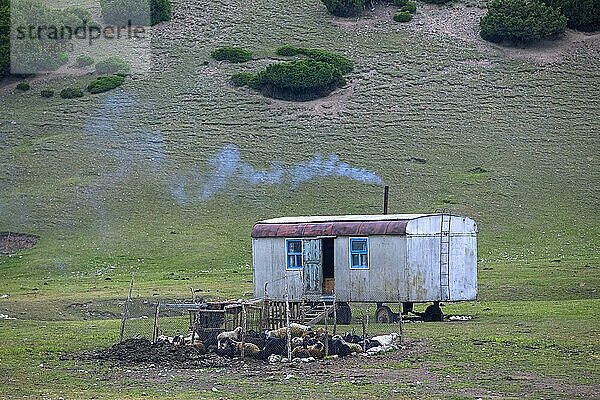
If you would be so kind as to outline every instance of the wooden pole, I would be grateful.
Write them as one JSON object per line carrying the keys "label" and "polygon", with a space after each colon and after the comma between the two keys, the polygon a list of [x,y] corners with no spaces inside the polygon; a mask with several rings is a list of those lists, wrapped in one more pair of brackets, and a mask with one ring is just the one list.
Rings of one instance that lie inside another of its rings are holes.
{"label": "wooden pole", "polygon": [[287,272],[284,276],[285,278],[285,302],[286,310],[285,308],[286,314],[286,324],[287,332],[286,330],[287,344],[287,351],[288,359],[291,363],[291,336],[290,317],[289,294]]}
{"label": "wooden pole", "polygon": [[241,358],[244,359],[245,355],[245,342],[247,326],[247,322],[246,305],[242,303],[242,325],[243,327],[242,332],[241,349],[240,354],[241,352]]}
{"label": "wooden pole", "polygon": [[385,187],[384,185],[384,190],[383,209],[383,215],[388,214],[388,210],[389,194],[389,187],[387,184]]}
{"label": "wooden pole", "polygon": [[160,306],[160,302],[158,302],[156,306],[155,314],[154,317],[153,334],[153,338],[152,342],[155,343],[157,339],[158,335],[158,323]]}
{"label": "wooden pole", "polygon": [[124,307],[123,315],[120,328],[120,342],[122,342],[123,341],[125,325],[129,312],[129,307],[131,300],[132,293],[132,289],[134,284],[134,275],[135,274],[131,273],[131,277],[130,286],[128,292],[128,296],[126,301]]}

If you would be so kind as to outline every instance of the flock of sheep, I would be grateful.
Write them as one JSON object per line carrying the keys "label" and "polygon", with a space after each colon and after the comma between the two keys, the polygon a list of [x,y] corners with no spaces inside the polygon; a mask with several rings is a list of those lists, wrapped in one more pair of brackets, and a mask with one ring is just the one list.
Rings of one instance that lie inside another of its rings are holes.
{"label": "flock of sheep", "polygon": [[292,323],[289,328],[285,327],[263,332],[248,331],[244,334],[242,327],[220,333],[215,337],[205,337],[203,341],[198,335],[193,338],[191,334],[186,337],[178,336],[172,338],[164,336],[159,336],[158,341],[168,341],[174,344],[195,346],[202,353],[213,352],[221,356],[231,358],[243,356],[271,362],[285,360],[288,356],[288,330],[290,335],[291,351],[292,360],[310,361],[324,358],[326,356],[346,356],[352,354],[366,353],[372,355],[388,351],[395,348],[398,343],[399,335],[395,333],[378,336],[368,339],[352,334],[330,336],[323,328],[314,329],[307,325]]}

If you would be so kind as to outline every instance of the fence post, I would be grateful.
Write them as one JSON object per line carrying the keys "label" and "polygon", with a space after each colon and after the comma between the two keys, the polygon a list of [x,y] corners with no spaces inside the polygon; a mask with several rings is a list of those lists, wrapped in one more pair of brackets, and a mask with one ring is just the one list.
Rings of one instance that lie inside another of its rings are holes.
{"label": "fence post", "polygon": [[153,333],[153,337],[152,342],[155,343],[157,339],[158,335],[158,324],[160,305],[160,301],[158,302],[157,303],[154,318]]}
{"label": "fence post", "polygon": [[287,350],[288,360],[291,361],[291,338],[290,315],[289,292],[287,271],[284,275],[285,281],[285,294],[286,316],[286,324]]}
{"label": "fence post", "polygon": [[242,324],[243,328],[242,333],[241,347],[240,352],[242,360],[243,359],[245,358],[245,344],[247,328],[247,323],[246,304],[242,302]]}
{"label": "fence post", "polygon": [[334,293],[333,306],[333,336],[337,335],[336,334],[337,326],[337,303],[336,298]]}
{"label": "fence post", "polygon": [[134,283],[134,275],[135,274],[131,273],[131,277],[130,286],[128,292],[128,296],[126,301],[124,307],[123,315],[120,328],[120,342],[122,342],[123,341],[125,325],[127,318],[128,320],[129,309],[130,301],[131,303],[132,290]]}
{"label": "fence post", "polygon": [[399,316],[399,327],[400,341],[400,345],[404,344],[403,343],[403,314],[402,303],[400,294],[400,292],[398,296]]}
{"label": "fence post", "polygon": [[364,308],[364,303],[362,308],[361,306],[362,316],[361,320],[362,332],[363,344],[363,348],[366,348],[366,323],[365,319],[366,319]]}

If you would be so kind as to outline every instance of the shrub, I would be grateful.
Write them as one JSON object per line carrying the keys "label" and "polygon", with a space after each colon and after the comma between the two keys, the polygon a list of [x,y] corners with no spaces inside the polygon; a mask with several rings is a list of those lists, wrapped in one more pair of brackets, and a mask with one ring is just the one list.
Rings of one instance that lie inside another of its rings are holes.
{"label": "shrub", "polygon": [[151,25],[155,25],[161,22],[170,20],[172,15],[172,6],[170,0],[151,0],[150,3]]}
{"label": "shrub", "polygon": [[406,11],[398,11],[398,12],[394,14],[393,19],[394,21],[399,22],[407,22],[411,21],[413,16],[412,15],[410,12]]}
{"label": "shrub", "polygon": [[413,14],[416,12],[417,6],[415,2],[409,0],[409,1],[405,2],[407,3],[401,7],[400,11],[407,12]]}
{"label": "shrub", "polygon": [[265,70],[258,73],[257,78],[257,84],[265,94],[272,97],[293,100],[308,100],[325,96],[344,82],[341,71],[333,65],[320,61],[307,59],[269,65]]}
{"label": "shrub", "polygon": [[600,30],[600,0],[543,0],[546,4],[554,7],[560,9],[567,18],[567,26],[570,28],[585,31],[591,31]]}
{"label": "shrub", "polygon": [[130,68],[128,63],[122,59],[115,56],[113,56],[106,59],[100,61],[96,63],[95,69],[97,73],[104,74],[125,74],[129,73]]}
{"label": "shrub", "polygon": [[0,0],[0,79],[10,73],[10,4],[9,0]]}
{"label": "shrub", "polygon": [[29,82],[25,81],[21,81],[16,85],[16,89],[22,91],[29,91],[31,87],[30,86]]}
{"label": "shrub", "polygon": [[342,17],[347,17],[354,16],[359,14],[363,11],[365,4],[365,0],[322,0],[327,9],[331,14]]}
{"label": "shrub", "polygon": [[255,87],[257,83],[257,75],[253,73],[247,72],[241,72],[235,74],[231,77],[231,81],[233,85],[238,87],[243,86]]}
{"label": "shrub", "polygon": [[314,60],[324,62],[332,65],[340,70],[344,74],[352,71],[354,65],[351,60],[343,56],[323,50],[298,47],[291,45],[285,45],[276,49],[277,55],[287,56],[304,55]]}
{"label": "shrub", "polygon": [[225,60],[234,63],[242,63],[251,60],[253,56],[251,52],[242,48],[226,46],[215,49],[211,54],[211,57],[219,61]]}
{"label": "shrub", "polygon": [[172,9],[170,0],[100,0],[100,4],[104,21],[108,24],[119,25],[127,25],[130,20],[133,25],[155,25],[161,22],[171,20]]}
{"label": "shrub", "polygon": [[493,42],[509,42],[514,44],[534,42],[545,39],[553,39],[565,31],[566,19],[557,9],[548,6],[538,0],[492,0],[488,5],[488,13],[480,20],[480,34],[483,39]]}
{"label": "shrub", "polygon": [[79,20],[83,22],[83,21],[92,22],[93,20],[90,11],[83,7],[77,6],[72,6],[65,8],[63,11],[64,14],[72,14],[76,16]]}
{"label": "shrub", "polygon": [[113,89],[123,84],[125,77],[118,75],[112,75],[110,76],[103,76],[97,78],[88,85],[87,91],[93,94],[102,93]]}
{"label": "shrub", "polygon": [[427,3],[438,4],[445,4],[450,2],[453,0],[422,0]]}
{"label": "shrub", "polygon": [[94,64],[95,61],[94,58],[88,55],[79,55],[76,59],[76,66],[80,68],[83,68]]}
{"label": "shrub", "polygon": [[66,99],[79,98],[84,96],[84,94],[82,90],[78,88],[66,88],[60,91],[60,97]]}
{"label": "shrub", "polygon": [[49,89],[45,89],[40,92],[40,95],[45,98],[49,98],[53,97],[55,93],[54,90]]}
{"label": "shrub", "polygon": [[408,2],[410,0],[393,0],[393,5],[398,6],[396,7],[401,7],[405,6]]}

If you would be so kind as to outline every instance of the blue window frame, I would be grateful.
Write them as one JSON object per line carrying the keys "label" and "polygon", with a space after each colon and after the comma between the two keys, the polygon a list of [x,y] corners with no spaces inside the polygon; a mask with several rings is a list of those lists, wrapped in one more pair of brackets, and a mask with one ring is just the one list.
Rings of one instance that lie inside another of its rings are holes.
{"label": "blue window frame", "polygon": [[286,239],[286,260],[287,258],[286,268],[289,270],[295,270],[302,269],[302,240],[296,239]]}
{"label": "blue window frame", "polygon": [[350,238],[350,269],[369,269],[368,239],[369,238]]}

